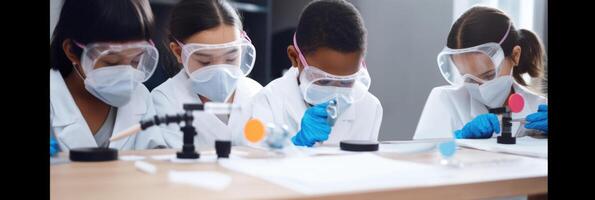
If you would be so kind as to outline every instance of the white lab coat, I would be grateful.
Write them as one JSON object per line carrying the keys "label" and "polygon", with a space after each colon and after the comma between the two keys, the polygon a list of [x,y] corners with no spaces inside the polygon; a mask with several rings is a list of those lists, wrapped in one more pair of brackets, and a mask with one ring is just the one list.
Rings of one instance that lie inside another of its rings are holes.
{"label": "white lab coat", "polygon": [[[59,71],[50,69],[50,122],[55,134],[60,147],[64,151],[71,148],[86,147],[97,147],[97,144],[92,133],[75,102],[66,85],[64,80]],[[124,130],[137,123],[142,119],[152,117],[155,113],[149,92],[145,86],[141,84],[135,90],[130,102],[123,106],[117,108],[117,113],[113,129],[112,136],[117,135],[120,131]],[[158,130],[153,128],[143,131],[131,136],[126,137],[116,141],[110,142],[109,147],[121,150],[146,149],[150,149],[159,146],[166,146]]]}
{"label": "white lab coat", "polygon": [[[252,97],[263,88],[261,84],[247,77],[243,77],[238,80],[233,104],[240,106],[240,110],[233,110],[229,117],[228,124],[226,124],[215,115],[210,113],[198,112],[193,112],[194,116],[193,126],[196,128],[198,134],[194,139],[194,144],[198,147],[214,147],[214,141],[218,139],[231,140],[234,145],[237,144],[237,137],[243,137],[242,130],[249,116],[245,114],[244,107],[248,106]],[[188,76],[182,69],[178,74],[163,83],[154,89],[151,93],[156,111],[159,115],[168,114],[184,113],[183,104],[188,103],[202,103],[197,94],[193,93],[191,89],[191,83]],[[172,148],[181,148],[183,144],[183,135],[178,124],[170,124],[166,126],[162,125],[163,129],[162,134],[167,145]]]}
{"label": "white lab coat", "polygon": [[[431,92],[426,102],[416,129],[413,139],[446,138],[452,138],[455,130],[462,129],[465,124],[469,122],[477,116],[481,114],[488,113],[486,106],[472,98],[465,87],[456,87],[448,85],[434,88]],[[527,88],[520,85],[514,81],[513,86],[514,92],[521,94],[523,96],[525,104],[523,110],[518,113],[512,113],[512,119],[523,118],[537,111],[539,104],[547,104],[547,99],[531,91]],[[522,128],[521,132],[525,130],[518,122],[512,122],[511,133],[515,135],[518,129]],[[501,116],[499,116],[499,120],[501,125]],[[501,134],[493,134],[493,137]]]}
{"label": "white lab coat", "polygon": [[[295,67],[291,67],[283,76],[270,82],[261,92],[254,97],[251,109],[251,117],[259,119],[265,123],[274,123],[278,125],[287,125],[292,137],[300,130],[301,120],[307,108],[307,105],[300,91],[298,84],[298,80],[299,70]],[[377,141],[378,136],[383,114],[383,110],[379,100],[368,91],[361,100],[354,103],[339,116],[332,129],[328,140],[323,143],[328,144],[337,144],[343,140],[368,140]]]}

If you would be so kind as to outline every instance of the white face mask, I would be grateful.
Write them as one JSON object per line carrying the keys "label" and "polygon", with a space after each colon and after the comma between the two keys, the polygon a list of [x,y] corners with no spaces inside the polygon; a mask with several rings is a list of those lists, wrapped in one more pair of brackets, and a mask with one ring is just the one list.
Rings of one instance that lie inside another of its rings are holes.
{"label": "white face mask", "polygon": [[504,103],[509,95],[513,82],[512,76],[507,75],[505,76],[497,77],[497,78],[486,82],[480,85],[475,83],[464,83],[464,87],[466,87],[471,97],[489,107],[494,108],[501,107]]}
{"label": "white face mask", "polygon": [[133,94],[133,92],[140,83],[137,79],[141,76],[143,76],[142,72],[135,69],[130,65],[118,65],[114,66],[111,66],[95,69],[88,73],[84,82],[86,90],[90,92],[90,93],[104,102],[112,106],[117,107],[123,106],[129,102]]}
{"label": "white face mask", "polygon": [[224,64],[218,65],[212,65],[208,67],[194,71],[189,75],[193,92],[203,96],[214,102],[226,102],[236,88],[238,79],[244,75],[238,67],[239,66]]}

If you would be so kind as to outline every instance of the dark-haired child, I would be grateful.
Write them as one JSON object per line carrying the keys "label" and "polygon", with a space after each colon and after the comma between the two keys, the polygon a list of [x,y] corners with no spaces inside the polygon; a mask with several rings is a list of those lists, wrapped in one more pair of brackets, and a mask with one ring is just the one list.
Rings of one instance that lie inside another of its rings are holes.
{"label": "dark-haired child", "polygon": [[[366,31],[361,16],[355,7],[348,2],[341,0],[322,0],[310,2],[302,12],[292,45],[288,46],[287,52],[293,66],[281,77],[271,82],[258,94],[253,99],[251,117],[259,119],[266,123],[274,123],[278,125],[286,125],[292,137],[291,142],[297,146],[311,146],[318,142],[337,143],[342,140],[377,140],[383,112],[382,107],[378,99],[368,91],[370,84],[370,77],[364,62],[366,42]],[[336,103],[337,118],[334,124],[327,119],[329,114],[326,110],[331,101]]]}
{"label": "dark-haired child", "polygon": [[151,40],[151,34],[154,22],[148,0],[66,0],[63,5],[58,22],[54,31],[50,46],[51,63],[50,70],[50,122],[60,148],[66,151],[72,148],[83,147],[109,147],[123,150],[165,147],[165,143],[158,129],[149,129],[137,134],[110,142],[109,138],[138,123],[141,119],[154,116],[155,112],[149,91],[142,83],[150,78],[157,65],[159,53]]}

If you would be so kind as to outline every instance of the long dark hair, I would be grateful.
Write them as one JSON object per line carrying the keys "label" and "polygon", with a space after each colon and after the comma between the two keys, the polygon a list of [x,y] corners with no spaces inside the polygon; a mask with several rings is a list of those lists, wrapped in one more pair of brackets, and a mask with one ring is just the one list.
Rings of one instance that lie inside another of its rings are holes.
{"label": "long dark hair", "polygon": [[175,42],[175,39],[182,41],[186,40],[193,34],[216,27],[223,24],[234,26],[241,30],[242,30],[242,24],[238,13],[226,0],[182,0],[173,9],[169,24],[169,34],[171,42]]}

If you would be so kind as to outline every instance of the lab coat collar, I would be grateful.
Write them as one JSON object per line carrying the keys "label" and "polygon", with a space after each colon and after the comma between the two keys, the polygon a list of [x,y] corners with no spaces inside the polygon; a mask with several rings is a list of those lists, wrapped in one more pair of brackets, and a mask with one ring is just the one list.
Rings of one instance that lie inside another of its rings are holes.
{"label": "lab coat collar", "polygon": [[[214,135],[210,135],[210,133],[225,132],[230,132],[228,125],[235,121],[237,116],[231,113],[227,124],[221,121],[216,115],[208,113],[204,113],[195,113],[195,117],[194,121],[196,127],[201,126],[196,130],[202,133],[208,137],[218,138],[218,136]],[[185,71],[181,70],[173,79],[174,83],[171,85],[180,86],[180,85],[184,88],[177,89],[174,91],[177,98],[179,98],[178,101],[184,103],[196,103],[203,104],[198,95],[192,92],[191,82],[188,75]],[[243,95],[246,91],[241,87],[239,82],[244,80],[241,78],[238,82],[238,87],[235,92],[234,100],[233,104],[239,104],[244,101],[246,97]],[[208,126],[202,126],[205,124],[211,124]],[[179,111],[183,111],[181,107]]]}
{"label": "lab coat collar", "polygon": [[[479,115],[487,113],[489,113],[489,111],[487,107],[482,103],[475,99],[469,94],[469,99],[470,105],[469,103],[470,108],[470,110],[469,108],[471,118],[473,119]],[[463,89],[465,89],[464,86]]]}
{"label": "lab coat collar", "polygon": [[[66,141],[64,142],[70,144],[76,143],[80,146],[93,147],[97,146],[96,142],[88,126],[67,87],[59,71],[55,70],[50,70],[50,103],[52,107],[52,126],[56,127],[61,126],[71,126],[85,131],[66,131],[56,134]],[[131,98],[130,102],[125,105],[118,108],[113,130],[112,135],[115,136],[122,130],[126,129],[130,126],[129,119],[130,115],[120,114],[123,113],[131,113],[136,116],[143,116],[147,111],[147,107],[145,99],[143,99],[146,95],[138,94],[143,92],[140,88],[134,90],[135,94]],[[120,149],[131,139],[128,136],[127,138],[111,142],[109,146]],[[139,87],[144,87],[143,85],[139,85]]]}
{"label": "lab coat collar", "polygon": [[[55,70],[51,70],[50,75],[50,103],[52,106],[52,108],[61,108],[59,109],[54,109],[55,114],[56,113],[54,121],[53,120],[54,125],[64,125],[72,123],[76,120],[76,115],[73,115],[73,113],[80,113],[80,112],[61,75],[59,71]],[[135,114],[141,115],[147,113],[147,107],[146,103],[141,97],[137,95],[133,95],[129,103],[118,108],[118,113],[122,109]],[[140,84],[139,87],[143,87]],[[135,90],[136,93],[138,90]]]}
{"label": "lab coat collar", "polygon": [[183,86],[180,89],[172,88],[175,95],[173,96],[177,97],[180,102],[187,103],[198,103],[202,104],[202,102],[198,96],[198,95],[192,93],[191,82],[189,79],[189,77],[184,70],[180,70],[180,72],[172,78],[172,81],[174,81],[174,86]]}
{"label": "lab coat collar", "polygon": [[341,114],[340,115],[337,120],[346,121],[351,121],[355,120],[355,108],[357,105],[357,103],[353,103]]}
{"label": "lab coat collar", "polygon": [[54,117],[52,120],[52,126],[63,126],[71,124],[75,122],[77,117],[76,117],[79,112],[78,108],[77,108],[73,98],[69,92],[63,78],[58,70],[50,70],[50,103]]}
{"label": "lab coat collar", "polygon": [[[146,99],[149,93],[147,89],[142,85],[137,86],[142,88],[138,88],[134,90],[134,93],[130,101],[125,106],[118,107],[117,112],[116,118],[114,124],[114,128],[112,134],[113,136],[117,136],[121,131],[129,128],[133,124],[138,123],[138,121],[129,121],[135,119],[140,120],[147,112],[147,105]],[[124,145],[129,142],[132,136],[129,136],[124,139],[114,141],[109,144],[110,147],[114,147],[119,149],[123,149]],[[132,114],[126,114],[130,112]]]}
{"label": "lab coat collar", "polygon": [[[61,132],[56,132],[55,134],[59,139],[65,141],[62,143],[69,148],[84,147],[97,147],[97,144],[88,126],[84,120],[69,91],[59,71],[50,69],[50,91],[51,119],[51,124],[52,128],[57,127],[64,127]],[[79,130],[74,132],[70,129]],[[68,146],[73,144],[77,146]]]}
{"label": "lab coat collar", "polygon": [[307,105],[304,101],[297,82],[299,71],[297,67],[291,67],[279,80],[281,84],[277,85],[279,86],[273,89],[280,94],[274,94],[282,100],[282,104],[287,116],[288,116],[294,120],[291,121],[300,122],[306,109],[307,109]]}
{"label": "lab coat collar", "polygon": [[[232,110],[232,112],[229,116],[229,119],[227,125],[231,125],[235,124],[242,123],[247,116],[242,115],[246,113],[243,109],[248,108],[251,100],[255,93],[251,87],[249,82],[249,78],[241,77],[238,81],[237,87],[235,91],[233,104],[240,107],[243,110]],[[231,131],[237,131],[236,129]]]}
{"label": "lab coat collar", "polygon": [[233,104],[237,104],[240,105],[245,102],[249,102],[251,99],[251,97],[254,96],[250,94],[250,88],[248,88],[248,83],[245,84],[243,83],[248,81],[246,77],[241,77],[238,81],[238,83],[235,91]]}

